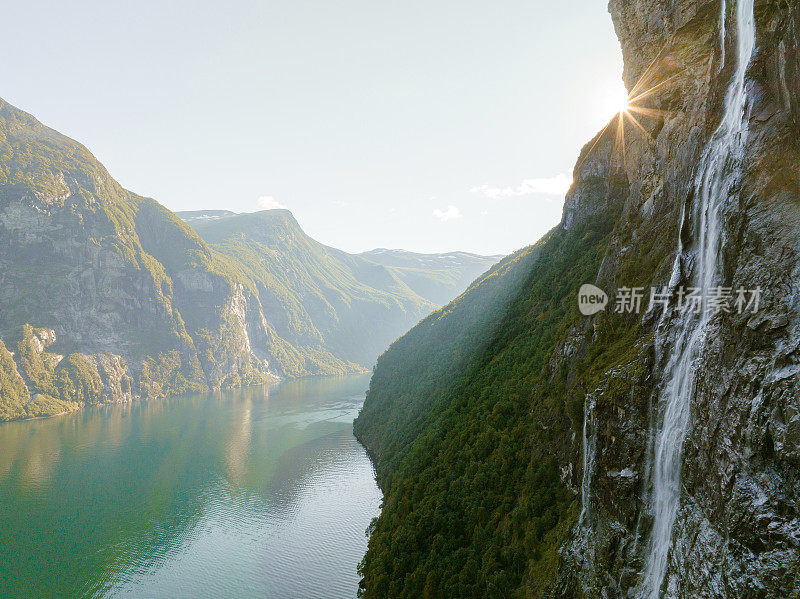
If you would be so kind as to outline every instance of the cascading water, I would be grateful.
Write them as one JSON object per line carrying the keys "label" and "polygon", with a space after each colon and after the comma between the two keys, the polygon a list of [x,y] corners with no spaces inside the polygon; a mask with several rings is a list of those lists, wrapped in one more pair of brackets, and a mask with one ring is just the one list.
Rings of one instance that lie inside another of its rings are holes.
{"label": "cascading water", "polygon": [[579,524],[584,524],[588,521],[589,515],[590,492],[591,478],[594,464],[596,445],[596,440],[593,426],[590,432],[590,420],[592,420],[595,401],[594,394],[590,394],[586,398],[584,406],[584,412],[582,448],[584,460],[581,491],[582,499],[582,509],[579,519]]}
{"label": "cascading water", "polygon": [[726,22],[727,4],[726,0],[721,0],[720,23],[720,50],[721,54],[720,63],[720,69],[725,63],[725,52],[726,30]]}
{"label": "cascading water", "polygon": [[[712,314],[703,308],[698,313],[688,310],[680,314],[675,326],[678,332],[674,347],[665,369],[664,387],[659,402],[664,406],[661,428],[655,436],[652,476],[651,512],[654,518],[642,588],[642,598],[658,599],[666,571],[672,532],[680,503],[681,459],[684,441],[689,423],[690,403],[695,381],[694,372],[698,356],[705,343],[706,330]],[[696,199],[692,210],[697,242],[695,253],[694,283],[704,297],[718,279],[718,257],[722,239],[720,215],[731,194],[741,171],[741,160],[746,134],[745,120],[746,100],[745,77],[755,46],[754,0],[736,0],[737,65],[726,94],[723,118],[704,151],[695,183]],[[684,248],[679,246],[676,268]]]}

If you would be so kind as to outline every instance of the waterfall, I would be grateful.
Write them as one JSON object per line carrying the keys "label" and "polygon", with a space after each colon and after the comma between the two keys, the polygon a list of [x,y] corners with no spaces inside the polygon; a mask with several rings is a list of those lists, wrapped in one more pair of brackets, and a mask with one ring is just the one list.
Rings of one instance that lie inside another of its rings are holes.
{"label": "waterfall", "polygon": [[[688,310],[679,314],[675,326],[677,337],[664,372],[664,385],[658,402],[663,408],[661,427],[655,437],[652,467],[652,493],[650,506],[654,521],[650,539],[641,595],[644,599],[657,599],[665,576],[673,528],[680,504],[681,460],[684,441],[689,424],[690,402],[694,388],[697,360],[704,345],[708,324],[712,316],[703,306],[698,314]],[[723,241],[720,215],[729,199],[739,174],[746,133],[745,120],[746,98],[745,77],[755,46],[754,0],[737,0],[735,13],[737,42],[736,68],[726,93],[723,117],[703,153],[695,182],[696,200],[692,208],[696,243],[693,283],[705,295],[718,278],[718,255]],[[679,261],[684,250],[679,244]]]}
{"label": "waterfall", "polygon": [[582,509],[579,518],[579,524],[583,525],[588,521],[589,515],[590,488],[592,471],[594,466],[596,444],[595,431],[589,432],[589,422],[592,417],[595,403],[594,394],[588,394],[585,400],[582,445],[582,450],[584,459],[581,494],[582,500]]}
{"label": "waterfall", "polygon": [[721,0],[720,23],[720,49],[721,53],[720,62],[720,68],[724,67],[725,61],[725,51],[726,29],[726,19],[727,7],[726,0]]}

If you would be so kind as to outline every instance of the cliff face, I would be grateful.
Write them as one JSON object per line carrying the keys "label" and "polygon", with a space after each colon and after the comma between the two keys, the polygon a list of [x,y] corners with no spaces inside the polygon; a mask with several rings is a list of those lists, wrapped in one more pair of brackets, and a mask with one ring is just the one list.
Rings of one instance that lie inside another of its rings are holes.
{"label": "cliff face", "polygon": [[48,128],[29,115],[0,100],[0,335],[15,355],[5,357],[16,363],[17,377],[10,367],[3,387],[23,381],[25,390],[14,394],[0,394],[4,419],[52,414],[89,404],[151,397],[270,380],[269,362],[251,350],[248,331],[265,334],[256,296],[247,293],[226,266],[190,228],[158,204],[122,189],[83,146]]}
{"label": "cliff face", "polygon": [[[800,485],[798,465],[800,397],[798,393],[798,257],[800,100],[798,37],[800,5],[794,2],[700,2],[611,1],[610,8],[625,57],[625,82],[635,98],[633,112],[651,136],[628,137],[622,168],[631,182],[631,193],[598,277],[598,285],[611,293],[622,286],[702,287],[704,271],[714,287],[764,291],[758,312],[721,312],[704,319],[685,319],[673,305],[662,314],[657,310],[628,325],[635,328],[635,355],[609,369],[599,385],[586,393],[585,452],[575,471],[587,464],[583,481],[584,514],[564,552],[564,591],[587,596],[705,597],[788,597],[800,590]],[[737,77],[736,70],[750,14],[754,20],[754,49],[743,73],[743,115],[740,127],[723,139]],[[592,327],[625,326],[609,316],[598,316]]]}
{"label": "cliff face", "polygon": [[[487,279],[476,282],[466,294],[400,340],[380,360],[355,431],[376,456],[386,499],[363,566],[365,596],[490,596],[633,597],[794,597],[800,590],[800,527],[798,329],[800,310],[798,236],[800,221],[799,4],[795,2],[612,0],[609,7],[621,42],[632,106],[582,150],[560,225],[536,246],[536,252],[515,266],[523,283],[506,295],[491,294]],[[707,298],[716,289],[762,291],[758,309],[687,312],[677,304],[681,288],[699,288]],[[612,296],[608,309],[590,317],[578,314],[576,300],[580,283],[594,283]],[[640,311],[615,310],[616,301],[636,286],[644,289]],[[484,327],[460,321],[477,304],[497,316]],[[667,293],[668,305],[650,303],[650,288]],[[557,484],[547,478],[543,468],[557,472]],[[450,326],[448,339],[435,331]]]}

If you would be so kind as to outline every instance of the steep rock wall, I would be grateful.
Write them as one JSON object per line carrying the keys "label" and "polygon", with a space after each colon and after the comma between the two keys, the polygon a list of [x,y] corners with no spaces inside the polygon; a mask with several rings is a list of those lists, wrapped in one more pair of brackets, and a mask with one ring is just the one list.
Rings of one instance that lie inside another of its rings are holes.
{"label": "steep rock wall", "polygon": [[[800,590],[800,491],[797,456],[800,398],[798,386],[798,241],[800,210],[798,99],[800,92],[798,42],[800,7],[796,2],[755,2],[756,48],[746,74],[745,142],[739,176],[721,206],[722,245],[717,260],[720,286],[764,290],[758,313],[720,313],[711,318],[696,362],[689,404],[689,422],[680,457],[679,506],[671,537],[665,576],[658,593],[667,597],[788,597]],[[626,84],[649,114],[633,112],[650,135],[628,136],[622,165],[633,187],[597,281],[608,292],[623,286],[690,286],[697,273],[700,224],[688,217],[697,198],[697,180],[702,154],[720,120],[737,53],[735,3],[703,2],[611,1],[610,9],[623,48]],[[609,327],[633,330],[633,352],[610,367],[586,395],[587,453],[574,466],[577,473],[587,463],[584,515],[564,549],[559,595],[618,597],[649,596],[644,584],[653,524],[653,441],[663,423],[668,367],[679,334],[680,320],[673,311],[663,318],[655,311],[637,318],[603,315],[593,318],[594,329]],[[678,251],[678,268],[670,282]]]}

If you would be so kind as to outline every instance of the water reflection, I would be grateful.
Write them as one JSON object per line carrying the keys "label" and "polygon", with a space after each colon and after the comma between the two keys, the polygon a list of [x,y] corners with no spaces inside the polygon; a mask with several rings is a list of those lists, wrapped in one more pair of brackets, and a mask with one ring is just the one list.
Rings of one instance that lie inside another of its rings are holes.
{"label": "water reflection", "polygon": [[290,382],[274,388],[259,388],[91,410],[52,419],[0,425],[0,595],[33,595],[234,596],[354,597],[357,583],[355,568],[367,545],[364,530],[378,510],[380,499],[369,460],[350,432],[369,379],[365,377],[344,377]]}

